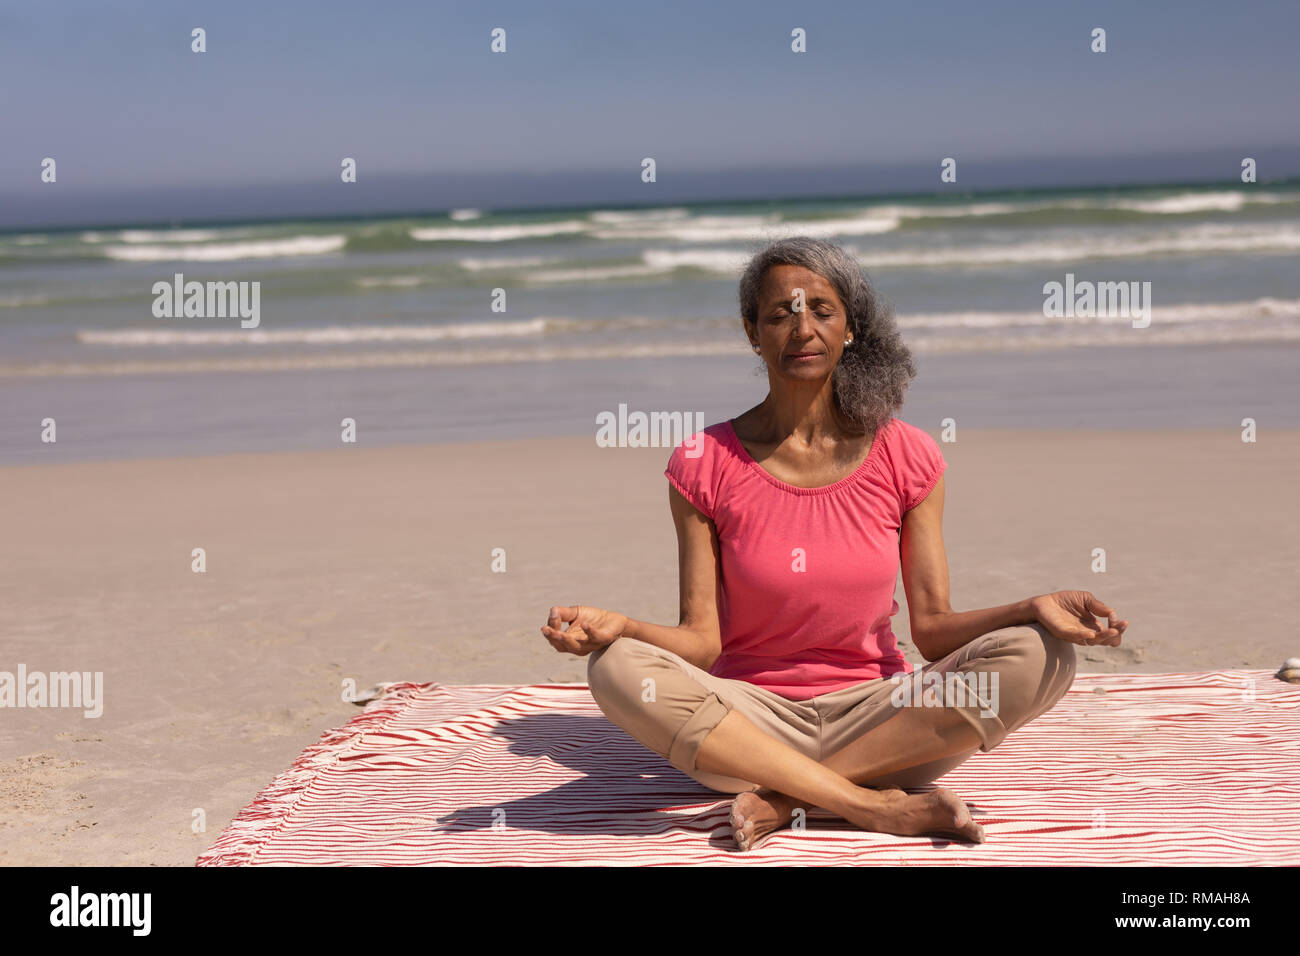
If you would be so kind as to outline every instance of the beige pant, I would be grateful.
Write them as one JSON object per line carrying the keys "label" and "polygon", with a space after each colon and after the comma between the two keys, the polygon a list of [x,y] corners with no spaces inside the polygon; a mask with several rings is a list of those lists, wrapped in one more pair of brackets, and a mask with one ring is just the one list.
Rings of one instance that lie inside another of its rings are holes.
{"label": "beige pant", "polygon": [[1075,672],[1075,649],[1036,623],[1005,628],[982,636],[911,675],[872,680],[803,701],[793,701],[745,681],[715,677],[672,652],[636,639],[621,638],[588,656],[588,683],[593,697],[608,719],[681,771],[713,790],[736,793],[757,788],[756,783],[696,769],[696,757],[703,740],[731,709],[739,711],[770,736],[820,762],[899,712],[902,706],[950,706],[976,730],[982,743],[969,751],[858,783],[869,786],[920,787],[938,778],[979,750],[990,751],[1013,731],[1051,708],[1071,685]]}

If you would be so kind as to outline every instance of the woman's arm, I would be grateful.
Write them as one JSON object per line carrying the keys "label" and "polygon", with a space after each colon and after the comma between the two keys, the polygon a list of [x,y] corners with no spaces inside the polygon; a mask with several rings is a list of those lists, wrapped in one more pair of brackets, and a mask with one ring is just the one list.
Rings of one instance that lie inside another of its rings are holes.
{"label": "woman's arm", "polygon": [[716,530],[712,522],[669,483],[670,508],[677,532],[679,565],[679,625],[670,627],[630,619],[623,635],[667,649],[707,671],[721,653],[720,627],[717,606],[720,561]]}
{"label": "woman's arm", "polygon": [[720,561],[716,530],[712,522],[670,484],[670,505],[677,532],[679,561],[680,623],[675,627],[634,620],[617,613],[587,606],[551,607],[547,625],[540,630],[556,650],[583,656],[618,639],[632,638],[667,649],[707,671],[722,651],[717,606]]}
{"label": "woman's arm", "polygon": [[942,475],[929,495],[904,515],[900,535],[901,571],[908,604],[912,641],[927,662],[937,660],[984,634],[1001,628],[1034,622],[1036,618],[1031,598],[998,607],[954,613],[949,602],[949,580],[942,530],[945,481]]}

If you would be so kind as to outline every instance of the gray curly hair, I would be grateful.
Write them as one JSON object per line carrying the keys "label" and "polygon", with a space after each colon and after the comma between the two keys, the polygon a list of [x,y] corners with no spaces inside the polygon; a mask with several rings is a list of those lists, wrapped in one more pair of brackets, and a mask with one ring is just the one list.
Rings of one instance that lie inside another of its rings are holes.
{"label": "gray curly hair", "polygon": [[847,326],[853,337],[831,375],[836,408],[864,434],[874,432],[887,423],[903,404],[904,391],[917,372],[911,353],[896,325],[892,308],[877,294],[854,257],[838,245],[805,235],[776,240],[755,253],[744,267],[738,290],[741,316],[756,333],[760,291],[767,269],[782,264],[802,266],[823,277],[832,285],[846,309]]}

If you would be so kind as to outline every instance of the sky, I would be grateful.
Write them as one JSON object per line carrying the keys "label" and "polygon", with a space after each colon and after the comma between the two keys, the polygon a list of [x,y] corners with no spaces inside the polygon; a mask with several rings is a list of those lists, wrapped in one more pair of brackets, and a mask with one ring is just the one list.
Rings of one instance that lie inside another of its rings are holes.
{"label": "sky", "polygon": [[[112,215],[128,220],[199,215],[204,207],[244,215],[282,211],[355,212],[376,204],[443,202],[447,205],[542,204],[596,182],[642,197],[641,159],[655,157],[661,198],[672,202],[690,182],[697,199],[743,182],[760,193],[810,185],[809,169],[862,170],[867,192],[937,187],[939,160],[955,156],[969,186],[1231,178],[1241,155],[1261,157],[1260,179],[1300,174],[1296,53],[1300,5],[1293,2],[897,2],[556,2],[462,3],[265,0],[3,3],[0,15],[0,227]],[[359,182],[342,187],[338,170],[343,156],[357,159]],[[44,157],[57,160],[57,184],[39,182]],[[791,29],[807,30],[807,53],[791,53]],[[1107,53],[1089,50],[1094,27],[1106,29]],[[192,28],[206,29],[207,52],[191,52]],[[491,30],[506,30],[506,53],[490,52]],[[841,179],[831,175],[824,188],[842,192]]]}

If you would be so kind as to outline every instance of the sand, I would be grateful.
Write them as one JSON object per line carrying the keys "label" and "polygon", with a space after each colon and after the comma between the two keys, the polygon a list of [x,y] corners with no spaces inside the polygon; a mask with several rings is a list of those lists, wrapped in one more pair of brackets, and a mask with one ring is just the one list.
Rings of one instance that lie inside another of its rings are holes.
{"label": "sand", "polygon": [[[97,719],[67,708],[0,709],[0,864],[190,865],[233,816],[325,729],[345,723],[358,709],[341,698],[345,677],[363,688],[383,680],[502,683],[585,680],[584,660],[555,652],[538,632],[551,603],[587,603],[667,624],[677,621],[676,547],[662,471],[670,450],[599,448],[590,437],[7,467],[1,470],[0,671],[103,671],[105,709]],[[1294,481],[1300,462],[1300,431],[1264,431],[1253,445],[1227,429],[1183,431],[969,430],[942,447],[948,462],[945,531],[955,610],[986,607],[1061,588],[1091,589],[1132,622],[1122,647],[1080,649],[1082,671],[1154,671],[1277,666],[1300,651],[1292,613],[1299,546]],[[899,583],[895,629],[911,661],[905,596]],[[1107,573],[1089,570],[1097,547],[1107,549]],[[206,549],[206,572],[191,571],[191,549]],[[494,548],[505,548],[506,571],[492,571]]]}

